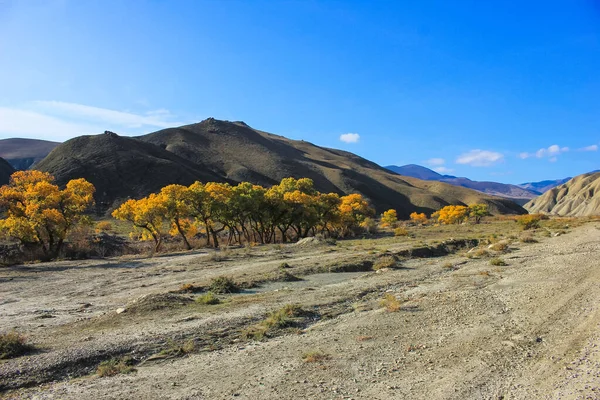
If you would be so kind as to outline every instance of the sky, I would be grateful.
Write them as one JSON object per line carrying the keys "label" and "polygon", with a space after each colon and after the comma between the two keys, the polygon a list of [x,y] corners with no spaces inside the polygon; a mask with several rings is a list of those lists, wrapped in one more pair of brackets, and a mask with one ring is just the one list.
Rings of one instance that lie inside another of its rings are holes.
{"label": "sky", "polygon": [[451,175],[510,183],[562,178],[600,169],[600,2],[596,0],[395,1],[171,0],[82,0],[0,0],[0,138],[25,137],[61,141],[84,134],[96,134],[109,130],[125,135],[136,135],[199,121],[208,117],[245,122],[255,128],[323,146],[344,149],[383,165],[420,164]]}

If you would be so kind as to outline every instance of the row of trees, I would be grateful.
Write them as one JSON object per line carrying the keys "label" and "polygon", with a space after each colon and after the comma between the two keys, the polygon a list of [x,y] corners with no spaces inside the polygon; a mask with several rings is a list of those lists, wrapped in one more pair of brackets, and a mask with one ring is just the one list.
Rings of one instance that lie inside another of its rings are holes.
{"label": "row of trees", "polygon": [[[267,243],[295,240],[319,233],[328,236],[333,235],[343,237],[354,233],[365,219],[374,215],[374,211],[359,193],[343,196],[333,193],[322,193],[316,190],[311,179],[284,178],[278,185],[267,188],[246,182],[233,186],[226,183],[206,183],[196,182],[190,186],[174,185],[166,186],[159,192],[138,200],[128,200],[112,213],[114,218],[131,222],[134,228],[132,235],[141,239],[153,239],[157,251],[167,234],[180,236],[188,249],[192,247],[188,239],[202,230],[207,236],[207,244],[218,247],[220,233],[226,231],[229,244],[245,242]],[[166,225],[170,227],[167,233]]]}
{"label": "row of trees", "polygon": [[[487,204],[480,203],[467,206],[455,205],[446,206],[432,214],[430,218],[436,222],[442,224],[457,224],[466,222],[470,219],[478,225],[483,217],[490,215]],[[395,209],[390,209],[381,214],[380,219],[380,226],[384,228],[396,226],[398,222],[397,213]],[[417,225],[426,225],[430,220],[425,213],[412,212],[409,217],[411,222]]]}
{"label": "row of trees", "polygon": [[[316,234],[340,237],[351,235],[374,224],[374,211],[359,193],[343,196],[333,193],[322,193],[316,190],[311,179],[284,178],[278,185],[267,188],[244,181],[234,186],[224,183],[195,183],[189,186],[171,185],[165,187],[159,192],[137,200],[128,200],[112,213],[115,218],[131,222],[133,227],[132,236],[142,240],[153,240],[157,251],[167,235],[180,236],[187,248],[191,249],[190,238],[200,233],[206,234],[207,244],[218,248],[220,235],[227,232],[228,244],[246,242],[267,243],[292,241]],[[13,238],[28,246],[38,246],[47,258],[55,258],[62,248],[68,233],[77,225],[91,222],[86,210],[93,205],[94,186],[83,178],[69,181],[64,189],[59,188],[50,174],[34,170],[14,172],[9,184],[0,188],[0,236]],[[489,212],[485,203],[468,206],[446,206],[430,216],[443,224],[461,223],[471,218],[477,223]],[[397,222],[397,212],[391,209],[381,215],[380,224],[384,227],[394,227]],[[425,224],[428,220],[425,214],[413,212],[410,217],[414,223]]]}

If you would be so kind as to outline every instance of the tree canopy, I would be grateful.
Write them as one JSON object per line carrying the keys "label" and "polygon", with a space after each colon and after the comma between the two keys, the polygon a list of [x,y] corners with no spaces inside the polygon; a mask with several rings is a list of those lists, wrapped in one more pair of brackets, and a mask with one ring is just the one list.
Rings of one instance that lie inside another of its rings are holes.
{"label": "tree canopy", "polygon": [[0,210],[5,216],[0,222],[0,235],[18,240],[25,245],[34,245],[39,246],[47,258],[55,258],[61,250],[68,232],[81,223],[88,222],[88,218],[83,214],[93,203],[94,186],[84,179],[77,179],[69,181],[63,190],[53,183],[54,179],[50,174],[38,171],[20,171],[13,173],[9,184],[0,187]]}

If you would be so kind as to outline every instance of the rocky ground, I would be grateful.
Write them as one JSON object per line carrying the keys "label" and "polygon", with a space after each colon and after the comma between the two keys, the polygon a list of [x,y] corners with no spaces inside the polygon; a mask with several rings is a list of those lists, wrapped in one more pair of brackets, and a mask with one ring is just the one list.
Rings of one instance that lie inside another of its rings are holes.
{"label": "rocky ground", "polygon": [[[600,223],[589,223],[556,237],[539,237],[539,242],[527,244],[506,232],[508,249],[490,251],[492,257],[501,257],[507,265],[490,265],[490,257],[466,258],[462,248],[447,246],[450,253],[442,257],[416,258],[429,255],[415,239],[379,239],[259,247],[222,252],[200,251],[150,258],[126,258],[45,263],[0,269],[0,331],[14,329],[25,334],[37,349],[28,355],[0,362],[0,385],[4,398],[209,399],[299,399],[596,399],[600,398]],[[204,289],[214,277],[227,275],[249,288],[240,294],[221,295],[221,305],[202,305],[192,301],[201,294],[179,292],[183,283]],[[269,312],[291,303],[301,305],[303,312],[289,328],[273,330],[262,341],[246,337],[247,328],[258,325]],[[102,360],[132,356],[136,372],[101,378],[95,371]],[[396,268],[372,271],[373,263],[391,255],[399,260]],[[400,309],[392,313],[379,304],[387,293],[400,300]],[[285,271],[304,280],[283,282],[281,263],[287,263]],[[473,228],[459,227],[452,234],[473,235]],[[436,239],[426,242],[438,250],[443,245]],[[194,344],[187,351],[177,350],[187,343]]]}

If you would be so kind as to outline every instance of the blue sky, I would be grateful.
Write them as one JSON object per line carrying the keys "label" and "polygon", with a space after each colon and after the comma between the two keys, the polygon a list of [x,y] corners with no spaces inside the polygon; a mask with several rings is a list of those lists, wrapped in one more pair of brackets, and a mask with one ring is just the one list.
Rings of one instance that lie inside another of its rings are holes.
{"label": "blue sky", "polygon": [[467,178],[514,183],[571,176],[600,168],[598,153],[600,138],[600,4],[592,0],[536,1],[276,1],[233,1],[1,0],[0,5],[0,138],[31,137],[62,141],[75,136],[112,130],[122,134],[134,135],[198,121],[210,116],[221,119],[241,120],[258,129],[357,153],[382,165],[417,163]]}

